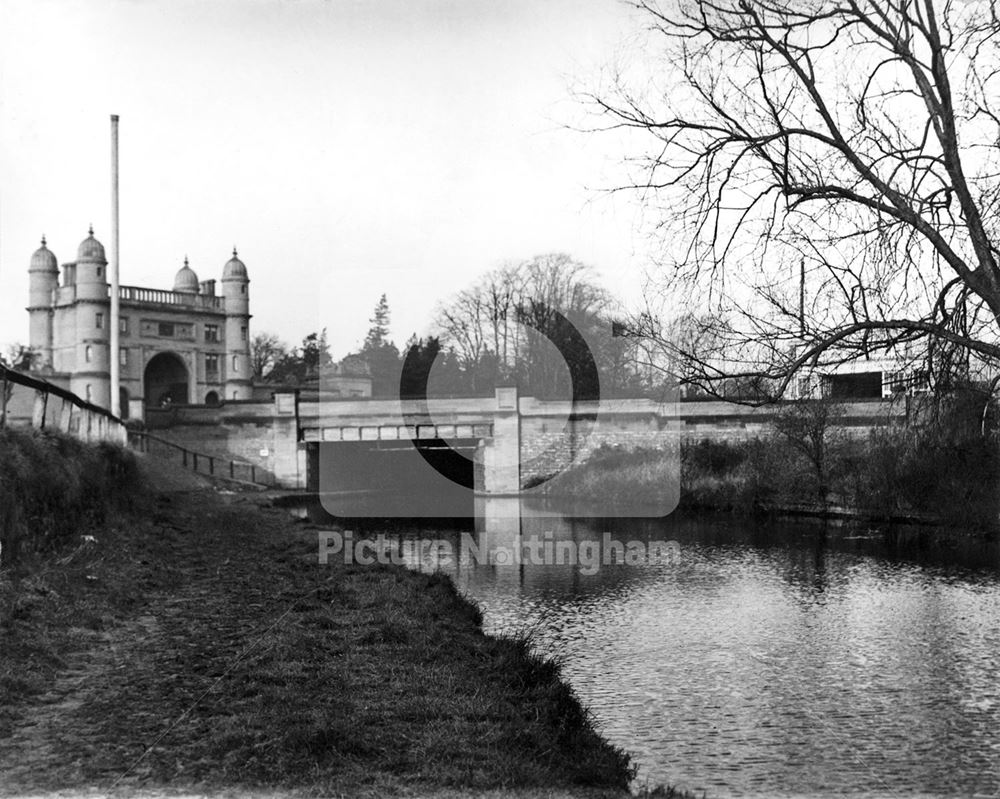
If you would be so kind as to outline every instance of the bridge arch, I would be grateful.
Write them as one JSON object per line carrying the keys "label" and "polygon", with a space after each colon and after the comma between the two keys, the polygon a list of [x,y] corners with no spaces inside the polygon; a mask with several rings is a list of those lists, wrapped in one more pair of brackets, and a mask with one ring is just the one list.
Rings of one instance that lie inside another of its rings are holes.
{"label": "bridge arch", "polygon": [[189,376],[187,367],[180,356],[172,352],[161,352],[152,357],[148,362],[144,371],[144,393],[146,406],[153,408],[166,407],[173,404],[185,404],[189,402]]}

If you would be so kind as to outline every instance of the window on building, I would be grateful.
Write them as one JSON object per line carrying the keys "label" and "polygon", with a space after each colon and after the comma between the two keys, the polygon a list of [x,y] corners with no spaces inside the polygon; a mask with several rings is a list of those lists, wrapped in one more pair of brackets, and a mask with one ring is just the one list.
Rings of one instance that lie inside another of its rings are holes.
{"label": "window on building", "polygon": [[209,382],[214,382],[218,380],[219,374],[219,355],[215,354],[205,354],[205,364],[206,380]]}
{"label": "window on building", "polygon": [[235,400],[237,399],[237,391],[233,391],[232,395],[232,399]]}
{"label": "window on building", "polygon": [[173,337],[175,334],[175,327],[173,323],[163,322],[158,322],[158,335],[162,337]]}
{"label": "window on building", "polygon": [[119,351],[119,364],[122,366],[127,366],[128,362],[128,350],[122,347]]}
{"label": "window on building", "polygon": [[85,389],[85,398],[87,402],[91,402],[93,398],[92,391],[92,384],[86,384]]}
{"label": "window on building", "polygon": [[92,360],[92,345],[87,345],[84,352],[85,358],[85,362],[90,363]]}
{"label": "window on building", "polygon": [[247,339],[247,327],[243,326],[245,327],[241,327],[241,339],[244,341],[248,340]]}
{"label": "window on building", "polygon": [[232,368],[233,372],[239,372],[239,363],[238,356],[234,355],[232,358]]}
{"label": "window on building", "polygon": [[204,328],[204,337],[206,342],[219,342],[219,329],[218,325],[210,324],[206,324]]}
{"label": "window on building", "polygon": [[100,312],[95,314],[95,327],[98,329],[104,329],[104,314]]}
{"label": "window on building", "polygon": [[119,329],[120,333],[124,334],[128,334],[129,330],[128,317],[121,317],[119,320]]}
{"label": "window on building", "polygon": [[885,386],[889,394],[896,394],[904,392],[906,388],[906,374],[902,371],[894,371],[886,374],[885,381]]}

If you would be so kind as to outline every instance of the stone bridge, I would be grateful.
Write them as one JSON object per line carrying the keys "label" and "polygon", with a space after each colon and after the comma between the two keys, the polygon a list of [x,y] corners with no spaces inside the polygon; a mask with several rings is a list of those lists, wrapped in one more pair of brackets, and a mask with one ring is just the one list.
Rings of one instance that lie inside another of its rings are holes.
{"label": "stone bridge", "polygon": [[[494,397],[409,400],[323,399],[294,391],[276,391],[272,400],[227,402],[219,407],[192,406],[172,408],[170,425],[156,433],[188,449],[223,458],[235,458],[254,464],[263,479],[286,488],[319,490],[321,473],[333,476],[333,488],[348,490],[390,487],[392,472],[426,466],[427,460],[481,494],[507,495],[581,460],[602,443],[626,448],[675,446],[679,441],[708,438],[730,440],[756,437],[766,433],[777,409],[774,405],[756,408],[720,401],[659,403],[646,399],[610,400],[597,404],[543,401],[532,397],[519,397],[515,389],[497,389]],[[907,401],[874,400],[845,403],[837,424],[861,436],[873,428],[903,421],[910,412]]]}
{"label": "stone bridge", "polygon": [[422,453],[424,461],[433,461],[440,472],[461,471],[463,458],[472,473],[467,478],[477,493],[500,495],[514,494],[526,486],[550,476],[583,459],[599,446],[664,447],[677,442],[677,403],[658,403],[648,399],[608,400],[597,402],[543,401],[530,397],[519,397],[515,388],[498,388],[494,397],[417,400],[335,400],[300,404],[298,411],[300,438],[307,450],[310,489],[333,488],[320,485],[319,473],[343,475],[345,486],[351,483],[345,471],[334,468],[340,447],[342,460],[366,452]]}

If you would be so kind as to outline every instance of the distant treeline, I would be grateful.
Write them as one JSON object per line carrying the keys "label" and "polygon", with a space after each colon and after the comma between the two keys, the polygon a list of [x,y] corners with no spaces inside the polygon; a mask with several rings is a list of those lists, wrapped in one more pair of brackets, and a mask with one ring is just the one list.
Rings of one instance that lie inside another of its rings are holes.
{"label": "distant treeline", "polygon": [[341,374],[371,377],[374,397],[415,396],[424,393],[442,396],[489,396],[497,385],[517,384],[522,394],[545,398],[595,399],[599,397],[656,395],[664,379],[664,372],[649,367],[636,338],[622,334],[621,310],[611,295],[599,286],[592,269],[563,254],[551,254],[496,269],[443,303],[436,311],[433,334],[423,337],[411,336],[401,349],[389,336],[391,309],[384,293],[374,308],[368,332],[360,349],[334,364],[325,331],[308,335],[299,347],[288,348],[272,334],[262,333],[254,338],[252,349],[255,374],[269,381],[301,384],[320,377],[325,369]]}

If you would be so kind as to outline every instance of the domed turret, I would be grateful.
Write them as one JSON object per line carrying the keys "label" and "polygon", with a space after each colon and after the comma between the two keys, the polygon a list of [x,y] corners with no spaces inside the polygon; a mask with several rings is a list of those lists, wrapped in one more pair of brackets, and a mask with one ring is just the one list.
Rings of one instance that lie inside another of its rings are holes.
{"label": "domed turret", "polygon": [[199,280],[197,275],[190,267],[186,256],[182,268],[178,271],[175,278],[173,292],[195,293],[199,293]]}
{"label": "domed turret", "polygon": [[246,267],[238,257],[236,248],[234,246],[232,257],[225,265],[222,280],[246,280],[248,277]]}
{"label": "domed turret", "polygon": [[92,225],[89,229],[89,235],[79,246],[77,256],[77,262],[89,262],[107,264],[104,247],[99,241],[94,238]]}
{"label": "domed turret", "polygon": [[226,373],[224,390],[227,399],[239,400],[250,399],[252,393],[250,361],[249,304],[247,271],[234,246],[232,258],[224,266],[222,282],[225,315]]}
{"label": "domed turret", "polygon": [[41,245],[34,253],[31,258],[29,269],[32,272],[53,272],[58,273],[58,263],[55,255],[46,247],[46,240],[43,234],[41,241]]}
{"label": "domed turret", "polygon": [[32,351],[37,355],[36,367],[43,369],[52,365],[53,331],[52,309],[58,284],[58,265],[56,257],[47,247],[44,235],[41,240],[41,247],[35,251],[30,260],[29,273],[29,342]]}
{"label": "domed turret", "polygon": [[77,260],[72,268],[76,287],[76,299],[81,300],[92,300],[107,301],[109,291],[106,270],[107,262],[103,245],[94,238],[92,225],[88,237],[80,244],[77,254]]}

